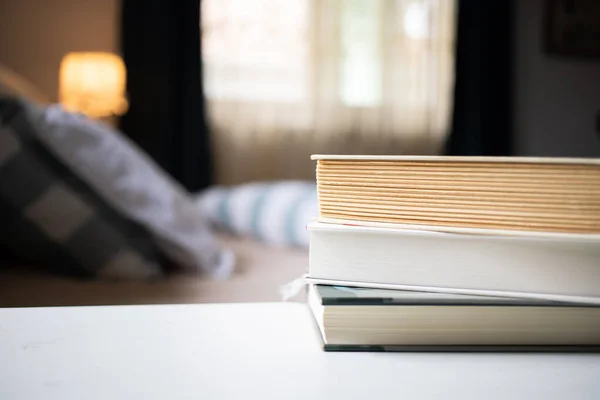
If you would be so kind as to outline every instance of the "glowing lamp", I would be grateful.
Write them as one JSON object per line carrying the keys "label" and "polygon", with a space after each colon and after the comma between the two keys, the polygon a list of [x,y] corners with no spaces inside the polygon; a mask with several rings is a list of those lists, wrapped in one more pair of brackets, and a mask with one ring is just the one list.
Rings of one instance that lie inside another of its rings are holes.
{"label": "glowing lamp", "polygon": [[60,68],[59,99],[66,110],[83,113],[91,117],[98,118],[122,115],[128,110],[128,103],[125,95],[126,79],[126,70],[122,59],[116,54],[96,52],[79,52],[75,53],[69,53],[63,57]]}

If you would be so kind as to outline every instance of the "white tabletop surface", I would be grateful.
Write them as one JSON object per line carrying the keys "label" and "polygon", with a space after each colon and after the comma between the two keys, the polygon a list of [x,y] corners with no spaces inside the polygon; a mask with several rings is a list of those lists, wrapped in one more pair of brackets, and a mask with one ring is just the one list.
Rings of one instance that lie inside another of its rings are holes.
{"label": "white tabletop surface", "polygon": [[418,398],[547,399],[600,399],[600,356],[588,354],[455,354],[381,353],[326,353],[322,351],[307,309],[303,304],[265,303],[261,304],[240,304],[39,308],[0,309],[0,399],[238,399],[343,399],[366,398],[414,399]]}

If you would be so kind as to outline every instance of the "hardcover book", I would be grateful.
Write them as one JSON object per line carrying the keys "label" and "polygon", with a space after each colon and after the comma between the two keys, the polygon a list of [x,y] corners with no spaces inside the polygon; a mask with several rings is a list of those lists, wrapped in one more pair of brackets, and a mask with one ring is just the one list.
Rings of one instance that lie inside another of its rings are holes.
{"label": "hardcover book", "polygon": [[600,344],[600,308],[587,304],[567,303],[539,300],[445,294],[319,285],[308,285],[308,303],[323,341],[324,349],[328,351],[547,351],[598,351]]}
{"label": "hardcover book", "polygon": [[310,241],[308,282],[365,287],[530,298],[600,304],[600,238],[593,236],[565,234],[551,237],[535,236],[482,235],[357,226],[312,222],[308,226]]}
{"label": "hardcover book", "polygon": [[317,181],[320,219],[325,222],[354,221],[360,224],[399,224],[426,229],[465,232],[476,230],[493,230],[499,233],[516,231],[525,232],[554,232],[584,234],[600,234],[600,160],[585,158],[470,157],[410,156],[349,156],[313,155],[313,159],[317,160]]}

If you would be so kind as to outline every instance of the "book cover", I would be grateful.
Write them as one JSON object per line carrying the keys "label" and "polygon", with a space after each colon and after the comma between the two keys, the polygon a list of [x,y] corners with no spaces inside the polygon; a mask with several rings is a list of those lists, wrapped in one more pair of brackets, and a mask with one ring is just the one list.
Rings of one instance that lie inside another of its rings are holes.
{"label": "book cover", "polygon": [[[440,343],[373,344],[373,340],[385,332],[388,338],[390,329],[399,329],[397,339],[401,341],[406,339],[403,333],[407,329],[426,329],[422,332],[427,336],[436,320],[425,320],[409,327],[410,322],[401,319],[395,328],[390,323],[390,318],[394,319],[392,309],[408,307],[415,310],[408,314],[418,313],[419,306],[429,309],[438,307],[438,315],[445,315],[444,308],[457,306],[467,308],[467,314],[475,307],[482,308],[492,314],[499,312],[501,321],[507,318],[506,306],[520,308],[556,307],[559,311],[557,315],[564,313],[565,307],[574,309],[587,308],[598,314],[598,308],[589,305],[548,301],[417,292],[320,285],[309,285],[309,304],[324,351],[332,352],[533,352],[537,353],[576,352],[600,352],[600,347],[596,343],[590,344],[587,338],[587,344],[576,343],[578,325],[573,323],[572,336],[575,344],[571,344],[563,337],[559,344],[551,345],[542,342],[546,333],[531,331],[532,326],[526,327],[511,326],[507,319],[504,328],[497,327],[511,334],[518,334],[524,328],[526,341],[537,335],[541,338],[541,344],[529,343],[524,344],[512,343],[503,343],[507,338],[491,334],[502,339],[498,344],[481,343],[465,344],[445,343],[444,329],[458,329],[450,322],[443,322],[437,326]],[[488,322],[483,321],[480,326],[476,321],[471,328],[484,333]],[[325,338],[334,334],[341,342],[332,341]],[[554,335],[559,332],[559,337],[570,334],[559,331],[548,333]],[[588,324],[588,329],[599,329],[582,320],[581,324]],[[379,328],[372,324],[379,320],[383,325]],[[355,343],[361,339],[372,342],[363,344]],[[371,332],[372,338],[365,337],[365,332]],[[551,330],[557,330],[550,324],[546,326]],[[382,311],[390,307],[390,313]],[[454,335],[454,332],[448,331],[447,335]],[[469,328],[464,331],[470,336]],[[367,322],[361,322],[365,317]]]}
{"label": "book cover", "polygon": [[565,235],[552,237],[544,236],[517,236],[465,234],[333,224],[312,221],[308,226],[310,238],[308,282],[334,285],[474,295],[498,296],[579,302],[600,304],[600,237]]}
{"label": "book cover", "polygon": [[454,162],[477,163],[495,163],[518,164],[540,164],[544,165],[553,164],[563,165],[567,164],[584,165],[595,165],[600,166],[600,159],[596,158],[570,157],[526,157],[504,156],[446,156],[424,155],[351,155],[329,154],[313,154],[310,159],[315,160],[354,161],[385,161],[400,162],[404,161],[433,162]]}
{"label": "book cover", "polygon": [[314,285],[322,306],[358,306],[381,305],[393,306],[402,305],[455,305],[488,306],[494,305],[503,306],[529,306],[548,307],[555,306],[578,307],[596,307],[587,303],[565,302],[536,299],[530,299],[507,297],[471,295],[413,291],[358,287],[323,285]]}

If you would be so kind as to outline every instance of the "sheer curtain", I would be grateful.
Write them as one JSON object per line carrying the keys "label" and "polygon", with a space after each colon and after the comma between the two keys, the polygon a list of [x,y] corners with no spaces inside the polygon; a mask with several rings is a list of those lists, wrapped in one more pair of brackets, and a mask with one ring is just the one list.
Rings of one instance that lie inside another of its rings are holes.
{"label": "sheer curtain", "polygon": [[450,0],[203,0],[201,17],[204,81],[209,120],[211,125],[217,183],[229,184],[255,180],[294,178],[314,179],[314,164],[308,159],[311,153],[378,154],[435,154],[441,152],[450,121],[454,62],[455,2]]}

